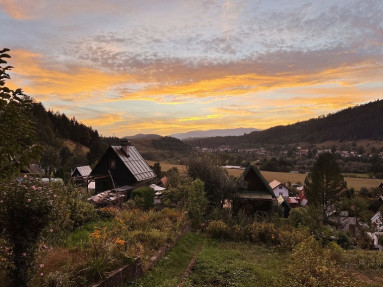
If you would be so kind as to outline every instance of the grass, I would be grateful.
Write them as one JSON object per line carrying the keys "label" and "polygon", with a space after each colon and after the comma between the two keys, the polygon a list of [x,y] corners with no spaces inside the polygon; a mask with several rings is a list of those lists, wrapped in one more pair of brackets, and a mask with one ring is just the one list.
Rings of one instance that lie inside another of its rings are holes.
{"label": "grass", "polygon": [[81,227],[74,231],[69,234],[68,235],[64,243],[65,247],[70,249],[74,248],[78,248],[83,249],[83,248],[88,246],[89,240],[89,234],[93,232],[95,228],[96,227],[97,227],[101,228],[109,226],[113,222],[110,220],[102,219],[104,220],[100,220],[92,222],[87,223]]}
{"label": "grass", "polygon": [[280,277],[280,272],[287,263],[287,257],[268,248],[262,245],[257,245],[244,242],[216,241],[207,238],[205,244],[192,271],[187,280],[185,286],[277,286],[281,286]]}
{"label": "grass", "polygon": [[[290,262],[289,253],[284,253],[269,247],[246,242],[241,242],[214,240],[202,234],[198,235],[191,233],[182,238],[168,254],[151,270],[140,279],[125,286],[177,286],[190,261],[202,244],[202,249],[192,270],[183,286],[187,287],[208,286],[255,286],[284,286],[284,270]],[[348,269],[352,277],[371,287],[383,286],[382,265],[382,260],[379,252],[366,250],[348,250],[343,253],[343,262],[348,264]]]}
{"label": "grass", "polygon": [[154,268],[144,275],[141,279],[131,283],[125,286],[177,286],[191,260],[201,245],[203,246],[196,263],[186,281],[184,286],[280,286],[279,281],[279,272],[283,266],[287,264],[287,257],[281,255],[263,246],[241,242],[221,241],[217,241],[202,235],[191,233],[182,238],[173,248]]}
{"label": "grass", "polygon": [[159,261],[155,267],[139,280],[138,280],[127,285],[128,286],[176,286],[180,280],[190,261],[203,242],[203,237],[194,233],[189,233],[180,239],[180,240],[164,258]]}

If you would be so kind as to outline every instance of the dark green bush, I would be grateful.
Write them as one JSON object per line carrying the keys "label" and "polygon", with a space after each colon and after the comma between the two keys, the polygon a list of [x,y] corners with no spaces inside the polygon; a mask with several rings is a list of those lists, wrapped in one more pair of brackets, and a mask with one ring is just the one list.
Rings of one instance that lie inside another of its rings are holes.
{"label": "dark green bush", "polygon": [[136,204],[136,206],[141,208],[145,210],[147,210],[153,207],[154,202],[154,198],[155,192],[152,188],[148,187],[142,187],[140,188],[134,189],[132,192],[132,197]]}

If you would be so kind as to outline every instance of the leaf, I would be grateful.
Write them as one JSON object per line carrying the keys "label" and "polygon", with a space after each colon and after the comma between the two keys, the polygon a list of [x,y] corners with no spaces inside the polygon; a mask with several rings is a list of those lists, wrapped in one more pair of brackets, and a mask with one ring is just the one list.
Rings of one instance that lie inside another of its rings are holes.
{"label": "leaf", "polygon": [[1,50],[0,53],[0,54],[10,51],[10,49],[6,48],[5,48]]}
{"label": "leaf", "polygon": [[1,58],[10,58],[12,57],[8,54],[2,54],[1,52],[0,57]]}

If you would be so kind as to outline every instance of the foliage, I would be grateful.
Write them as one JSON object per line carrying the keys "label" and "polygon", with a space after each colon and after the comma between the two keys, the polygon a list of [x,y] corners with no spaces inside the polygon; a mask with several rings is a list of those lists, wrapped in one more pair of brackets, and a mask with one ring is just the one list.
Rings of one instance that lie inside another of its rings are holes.
{"label": "foliage", "polygon": [[191,151],[191,147],[187,144],[184,142],[176,138],[166,136],[158,139],[152,140],[152,144],[154,148],[158,149],[163,150],[177,151],[183,153],[189,152]]}
{"label": "foliage", "polygon": [[193,227],[198,227],[202,223],[203,219],[205,213],[207,208],[208,202],[206,198],[204,187],[204,183],[200,180],[196,178],[188,189],[188,204],[187,209],[190,220],[191,219]]}
{"label": "foliage", "polygon": [[6,58],[10,58],[9,54],[5,53],[10,49],[2,49],[0,52],[0,171],[1,169],[0,178],[8,178],[27,166],[32,161],[38,158],[40,148],[35,142],[36,137],[33,123],[30,118],[30,114],[32,102],[29,97],[24,94],[21,89],[12,90],[5,86],[5,80],[10,78],[8,71],[13,67],[9,66],[2,67],[7,64]]}
{"label": "foliage", "polygon": [[145,210],[147,210],[153,207],[154,202],[154,198],[155,192],[152,188],[148,187],[142,187],[140,188],[134,189],[132,192],[132,197],[135,202],[136,206],[137,206]]}
{"label": "foliage", "polygon": [[360,282],[356,282],[351,278],[349,274],[344,271],[332,257],[333,250],[322,248],[316,240],[312,238],[308,238],[297,246],[290,257],[290,262],[285,271],[286,276],[284,284],[295,287],[302,286],[306,287],[315,286],[359,286]]}
{"label": "foliage", "polygon": [[229,226],[221,220],[217,220],[215,221],[211,221],[206,230],[208,234],[214,238],[230,238],[231,233],[230,230]]}
{"label": "foliage", "polygon": [[[56,198],[53,205],[53,209],[51,215],[51,224],[50,228],[56,231],[51,236],[51,241],[58,242],[62,240],[68,235],[68,233],[81,226],[98,218],[97,213],[93,205],[85,201],[85,195],[79,190],[70,185],[65,186],[61,185],[53,184],[50,186],[55,193]],[[56,227],[60,225],[60,229]]]}
{"label": "foliage", "polygon": [[333,204],[338,195],[342,190],[346,188],[346,183],[341,173],[338,165],[333,155],[329,153],[324,153],[319,156],[313,167],[311,171],[307,176],[305,180],[305,192],[308,199],[309,203],[317,207],[321,207],[324,217],[326,217],[326,212],[329,206]]}
{"label": "foliage", "polygon": [[156,162],[153,166],[153,170],[157,177],[157,178],[161,178],[162,174],[161,173],[161,166],[159,162]]}
{"label": "foliage", "polygon": [[8,260],[12,265],[8,266],[13,286],[25,286],[29,279],[28,271],[33,265],[39,241],[43,232],[49,225],[49,221],[53,208],[55,196],[49,186],[43,185],[41,181],[25,176],[19,180],[11,180],[8,182],[2,182],[0,193],[0,229],[2,237],[5,239],[5,244],[10,248],[10,252],[7,254]]}
{"label": "foliage", "polygon": [[218,158],[205,153],[206,154],[195,154],[190,157],[187,166],[187,171],[189,176],[194,179],[201,178],[205,185],[206,196],[211,203],[216,206],[222,207],[224,199],[232,199],[235,194],[244,187],[244,183],[242,179],[237,179],[229,175],[227,171],[220,166]]}

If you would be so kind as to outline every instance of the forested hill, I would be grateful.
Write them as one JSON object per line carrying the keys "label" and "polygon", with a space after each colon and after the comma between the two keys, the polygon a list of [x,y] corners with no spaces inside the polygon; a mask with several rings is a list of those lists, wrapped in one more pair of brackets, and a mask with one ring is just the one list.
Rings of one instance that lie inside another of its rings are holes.
{"label": "forested hill", "polygon": [[[329,140],[348,140],[371,139],[378,140],[383,139],[383,100],[379,100],[362,105],[342,110],[336,113],[314,119],[285,126],[278,126],[261,131],[253,132],[244,136],[234,137],[219,137],[204,139],[202,145],[212,147],[222,145],[239,145],[243,146],[255,144],[286,144],[300,142],[308,142],[317,143]],[[194,141],[194,145],[199,145],[198,141]]]}
{"label": "forested hill", "polygon": [[34,102],[32,105],[32,119],[35,124],[36,129],[37,139],[45,148],[44,150],[48,150],[46,147],[57,150],[57,153],[63,154],[61,140],[70,140],[89,148],[90,152],[87,156],[87,160],[82,160],[84,164],[92,163],[97,159],[104,148],[97,130],[93,130],[92,128],[80,123],[74,118],[69,118],[64,114],[59,113],[46,110],[42,103],[38,102]]}

